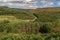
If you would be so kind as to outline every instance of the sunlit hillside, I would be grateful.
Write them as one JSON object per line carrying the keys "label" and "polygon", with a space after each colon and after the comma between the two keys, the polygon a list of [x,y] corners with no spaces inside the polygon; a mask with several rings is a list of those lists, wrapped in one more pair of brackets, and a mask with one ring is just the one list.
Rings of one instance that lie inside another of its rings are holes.
{"label": "sunlit hillside", "polygon": [[3,6],[1,7],[0,8],[0,40],[60,40],[60,8],[59,7],[51,8],[44,8],[30,9],[21,9],[11,8]]}

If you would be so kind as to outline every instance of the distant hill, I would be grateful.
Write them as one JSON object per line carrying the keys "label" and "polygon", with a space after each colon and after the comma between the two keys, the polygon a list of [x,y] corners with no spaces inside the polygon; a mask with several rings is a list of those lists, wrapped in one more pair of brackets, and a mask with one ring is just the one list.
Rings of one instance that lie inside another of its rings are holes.
{"label": "distant hill", "polygon": [[18,17],[16,18],[27,19],[32,19],[36,17],[32,14],[35,13],[43,13],[47,14],[52,13],[60,13],[60,7],[56,7],[48,8],[43,8],[31,9],[23,9],[11,8],[5,6],[1,6],[0,9],[0,15],[12,15]]}
{"label": "distant hill", "polygon": [[48,13],[59,12],[60,14],[60,7],[52,7],[48,8],[37,8],[36,11],[44,13]]}

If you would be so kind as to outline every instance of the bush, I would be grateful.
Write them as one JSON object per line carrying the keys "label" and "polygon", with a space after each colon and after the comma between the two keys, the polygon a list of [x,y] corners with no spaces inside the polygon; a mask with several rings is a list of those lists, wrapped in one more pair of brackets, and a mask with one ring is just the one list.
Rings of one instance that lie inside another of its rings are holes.
{"label": "bush", "polygon": [[8,23],[10,22],[7,20],[2,20],[4,21],[0,21],[0,32],[4,32],[4,31],[7,26],[8,25],[10,25]]}
{"label": "bush", "polygon": [[10,33],[2,36],[0,36],[0,40],[60,40],[60,34],[43,34],[45,35],[37,34],[20,34]]}
{"label": "bush", "polygon": [[4,27],[0,26],[0,32],[4,32]]}
{"label": "bush", "polygon": [[3,24],[4,22],[5,24],[10,22],[8,21],[10,20],[3,20]]}
{"label": "bush", "polygon": [[48,24],[43,24],[40,28],[39,32],[43,33],[47,33],[51,32],[51,28],[48,26],[46,25]]}
{"label": "bush", "polygon": [[39,36],[35,34],[29,34],[31,35],[27,34],[8,34],[6,35],[5,35],[1,37],[0,36],[0,40],[42,40],[41,36],[39,34]]}

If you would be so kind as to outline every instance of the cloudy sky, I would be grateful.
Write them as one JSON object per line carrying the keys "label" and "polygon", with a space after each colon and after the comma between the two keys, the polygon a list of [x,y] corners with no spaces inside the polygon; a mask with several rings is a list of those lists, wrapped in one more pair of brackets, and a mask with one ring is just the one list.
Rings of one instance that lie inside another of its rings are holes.
{"label": "cloudy sky", "polygon": [[0,0],[0,6],[6,6],[14,8],[26,8],[24,9],[32,8],[33,9],[38,8],[51,7],[60,7],[60,0]]}

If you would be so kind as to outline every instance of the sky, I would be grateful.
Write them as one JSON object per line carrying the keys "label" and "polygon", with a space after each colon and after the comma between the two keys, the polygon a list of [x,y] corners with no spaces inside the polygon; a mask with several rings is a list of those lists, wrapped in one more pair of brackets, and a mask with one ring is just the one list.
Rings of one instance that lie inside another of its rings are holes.
{"label": "sky", "polygon": [[0,0],[0,6],[7,6],[13,8],[18,8],[31,9],[41,8],[50,7],[60,7],[60,0]]}

